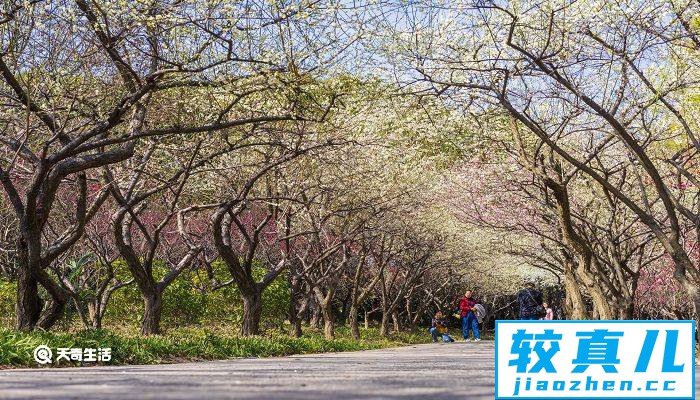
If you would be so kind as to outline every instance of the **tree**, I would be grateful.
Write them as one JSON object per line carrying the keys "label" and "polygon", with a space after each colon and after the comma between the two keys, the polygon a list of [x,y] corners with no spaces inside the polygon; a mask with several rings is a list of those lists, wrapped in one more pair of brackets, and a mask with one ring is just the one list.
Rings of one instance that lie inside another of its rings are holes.
{"label": "tree", "polygon": [[[675,265],[675,277],[699,309],[698,269],[693,255],[686,250],[682,218],[694,225],[692,205],[682,203],[677,183],[680,175],[683,184],[690,177],[677,169],[677,164],[690,162],[687,149],[695,148],[695,128],[683,103],[686,91],[697,88],[696,71],[697,33],[689,22],[699,7],[696,2],[659,2],[638,1],[625,6],[604,2],[594,7],[587,3],[573,2],[555,6],[548,3],[509,4],[498,2],[453,4],[430,11],[435,18],[410,21],[416,45],[406,45],[420,56],[404,58],[421,77],[427,88],[441,95],[451,95],[466,107],[477,104],[480,109],[498,107],[505,111],[554,152],[561,162],[572,166],[630,210],[653,234]],[[453,24],[439,26],[432,23],[457,9],[465,15]],[[632,173],[635,179],[625,180],[626,173]],[[667,129],[669,122],[678,128]],[[474,40],[483,41],[478,47]]]}
{"label": "tree", "polygon": [[[246,96],[271,86],[284,86],[290,79],[277,79],[276,74],[289,70],[298,78],[321,61],[330,62],[335,56],[319,49],[345,39],[333,34],[323,12],[312,16],[304,11],[317,7],[315,3],[297,2],[288,5],[260,4],[231,12],[229,1],[201,2],[191,0],[174,3],[155,1],[147,5],[82,0],[67,4],[39,1],[6,3],[1,24],[8,34],[3,38],[0,65],[3,95],[9,99],[1,114],[6,125],[0,179],[21,233],[15,245],[19,262],[18,274],[17,329],[31,330],[38,325],[47,329],[59,318],[69,295],[46,270],[81,238],[85,228],[107,197],[106,187],[91,192],[87,183],[99,180],[96,170],[131,159],[143,139],[216,132],[241,125],[293,119],[281,105],[272,99],[247,106],[247,112],[237,120],[228,112]],[[55,201],[58,192],[72,193],[74,200],[71,222],[64,232],[53,237],[48,226],[56,216]],[[38,284],[45,288],[51,299],[44,307],[39,298]],[[319,36],[319,41],[302,40],[308,35]],[[40,55],[45,43],[53,44]]]}
{"label": "tree", "polygon": [[[197,169],[213,158],[217,153],[205,155],[201,160],[199,157],[201,142],[196,142],[192,148],[184,149],[184,154],[167,151],[159,155],[157,149],[162,144],[155,140],[147,149],[132,170],[127,172],[124,178],[118,179],[113,169],[105,168],[106,179],[110,182],[110,191],[115,200],[117,206],[112,219],[112,226],[115,246],[120,256],[126,263],[138,287],[144,302],[144,314],[141,325],[141,334],[147,335],[160,333],[160,323],[163,304],[163,292],[185,269],[189,268],[202,250],[201,246],[186,240],[184,235],[176,230],[176,220],[189,179],[197,173]],[[170,158],[174,164],[171,168],[175,171],[168,174],[165,169],[160,177],[152,180],[145,174],[150,163],[159,161]],[[160,278],[156,270],[160,266],[165,268],[165,274]],[[158,197],[157,202],[151,200]]]}

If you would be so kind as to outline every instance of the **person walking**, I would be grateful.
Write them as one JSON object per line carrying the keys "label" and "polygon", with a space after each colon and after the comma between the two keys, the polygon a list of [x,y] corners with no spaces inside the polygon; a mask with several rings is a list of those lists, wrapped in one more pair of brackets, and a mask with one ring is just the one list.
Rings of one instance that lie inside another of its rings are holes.
{"label": "person walking", "polygon": [[476,302],[472,297],[473,294],[471,290],[467,290],[464,296],[460,301],[459,306],[460,316],[462,323],[462,333],[465,341],[471,341],[470,336],[470,330],[473,331],[474,342],[478,342],[481,341],[478,327],[478,321],[476,313]]}
{"label": "person walking", "polygon": [[524,284],[524,288],[520,290],[517,296],[517,300],[519,305],[519,320],[538,320],[541,315],[539,315],[542,308],[542,293],[534,288],[534,284],[531,280],[527,279]]}

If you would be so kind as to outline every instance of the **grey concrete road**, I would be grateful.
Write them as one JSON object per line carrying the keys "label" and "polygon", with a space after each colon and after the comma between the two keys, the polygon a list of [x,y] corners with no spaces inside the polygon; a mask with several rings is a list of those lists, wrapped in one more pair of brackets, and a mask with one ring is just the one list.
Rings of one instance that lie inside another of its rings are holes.
{"label": "grey concrete road", "polygon": [[223,361],[147,366],[6,370],[0,372],[0,399],[113,399],[117,400],[138,399],[201,399],[352,399],[361,398],[384,399],[493,399],[494,383],[493,342],[422,345],[381,350],[259,359],[239,359]]}
{"label": "grey concrete road", "polygon": [[494,342],[469,343],[459,342],[450,344],[432,344],[382,350],[260,359],[240,359],[224,361],[148,366],[72,368],[0,371],[0,399],[113,399],[117,400],[148,399],[168,400],[177,399],[207,400],[212,399],[423,399],[435,400],[448,399],[470,400],[494,399]]}

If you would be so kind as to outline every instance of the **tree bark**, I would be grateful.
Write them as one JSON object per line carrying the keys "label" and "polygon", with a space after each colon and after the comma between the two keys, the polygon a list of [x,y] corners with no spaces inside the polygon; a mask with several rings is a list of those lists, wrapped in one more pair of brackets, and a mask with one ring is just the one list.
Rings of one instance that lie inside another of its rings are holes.
{"label": "tree bark", "polygon": [[302,322],[300,318],[298,318],[291,324],[290,329],[290,336],[297,338],[300,338],[302,335]]}
{"label": "tree bark", "polygon": [[694,306],[693,314],[696,321],[696,330],[695,335],[696,341],[700,339],[700,328],[697,328],[697,323],[700,322],[700,291],[697,286],[690,284],[687,280],[683,281],[686,283],[685,289],[689,296]]}
{"label": "tree bark", "polygon": [[144,316],[141,325],[141,334],[144,335],[160,334],[160,325],[163,303],[162,292],[156,290],[150,291],[152,292],[141,294],[144,302]]}
{"label": "tree bark", "polygon": [[62,316],[64,312],[67,299],[61,296],[53,297],[46,303],[46,304],[40,316],[37,326],[41,328],[46,330],[51,328]]}
{"label": "tree bark", "polygon": [[395,333],[399,333],[401,329],[400,324],[400,322],[398,314],[396,311],[392,311],[391,315],[393,328],[393,332]]}
{"label": "tree bark", "polygon": [[585,308],[581,292],[578,284],[572,271],[567,271],[564,275],[564,283],[566,294],[566,314],[570,320],[581,320],[585,318]]}
{"label": "tree bark", "polygon": [[292,268],[289,273],[290,295],[289,312],[290,330],[290,336],[298,338],[302,336],[301,318],[300,318],[298,312],[297,307],[299,288],[299,278],[292,276],[295,272]]}
{"label": "tree bark", "polygon": [[591,268],[592,261],[590,252],[582,255],[579,258],[579,266],[576,272],[579,280],[583,282],[591,297],[594,307],[594,311],[597,319],[605,320],[609,320],[613,319],[613,313],[607,298],[597,280],[597,277],[593,274],[588,272]]}
{"label": "tree bark", "polygon": [[243,318],[240,332],[242,336],[258,335],[262,310],[262,294],[260,290],[256,288],[246,293],[242,293],[243,303]]}
{"label": "tree bark", "polygon": [[19,256],[20,265],[17,271],[17,283],[16,316],[15,329],[22,331],[29,331],[33,330],[38,322],[42,306],[38,291],[38,282],[29,269],[28,260],[26,254],[26,245],[23,251],[20,247]]}
{"label": "tree bark", "polygon": [[384,337],[388,336],[388,335],[389,313],[385,312],[382,312],[382,316],[381,318],[379,334]]}
{"label": "tree bark", "polygon": [[616,319],[623,320],[630,320],[634,319],[634,314],[635,310],[634,301],[627,301],[622,304],[620,304],[618,318]]}
{"label": "tree bark", "polygon": [[696,288],[694,299],[693,297],[693,299],[695,307],[696,330],[695,334],[696,342],[700,339],[700,329],[697,328],[697,323],[699,319],[698,317],[698,313],[700,313],[700,295],[698,295],[698,292]]}
{"label": "tree bark", "polygon": [[324,321],[324,337],[328,340],[332,340],[335,338],[334,331],[334,318],[330,301],[320,305],[321,311]]}
{"label": "tree bark", "polygon": [[315,329],[319,329],[321,324],[322,315],[321,314],[320,306],[319,306],[315,304],[312,307],[312,314],[309,323],[310,326]]}
{"label": "tree bark", "polygon": [[54,282],[48,274],[43,270],[37,268],[33,269],[38,281],[46,291],[49,297],[49,301],[45,304],[38,321],[37,326],[46,330],[50,329],[62,316],[70,296],[68,291]]}
{"label": "tree bark", "polygon": [[348,318],[349,323],[351,330],[352,337],[356,340],[360,340],[361,336],[359,328],[358,313],[357,305],[351,304],[349,311]]}
{"label": "tree bark", "polygon": [[91,302],[87,305],[88,311],[88,317],[93,329],[102,329],[102,313],[97,302]]}
{"label": "tree bark", "polygon": [[351,306],[352,300],[352,295],[350,292],[341,302],[342,307],[340,310],[339,314],[335,320],[335,322],[343,326],[347,321],[349,317],[349,311]]}
{"label": "tree bark", "polygon": [[594,304],[594,307],[598,316],[598,319],[605,320],[609,320],[614,319],[613,314],[605,296],[601,291],[594,287],[590,290],[591,297]]}
{"label": "tree bark", "polygon": [[[684,288],[694,307],[693,316],[696,322],[696,327],[700,322],[700,290],[696,282],[696,279],[691,279],[685,274],[688,273],[695,272],[695,268],[684,249],[676,243],[674,243],[673,250],[670,254],[672,257],[675,266],[674,277],[682,286]],[[696,328],[696,340],[700,338],[700,329]],[[691,278],[696,278],[695,274],[691,274]]]}
{"label": "tree bark", "polygon": [[93,325],[92,321],[90,317],[89,308],[89,304],[81,300],[80,297],[75,295],[76,294],[71,294],[72,300],[78,314],[85,329],[92,329]]}
{"label": "tree bark", "polygon": [[600,319],[608,320],[612,318],[612,312],[609,304],[599,282],[600,276],[596,276],[598,268],[594,268],[595,262],[593,251],[588,242],[576,231],[571,214],[568,189],[566,185],[555,181],[548,177],[544,176],[543,180],[545,184],[552,192],[555,198],[559,224],[564,242],[575,251],[577,257],[578,265],[574,272],[579,279],[586,287],[590,293],[594,304],[595,311]]}

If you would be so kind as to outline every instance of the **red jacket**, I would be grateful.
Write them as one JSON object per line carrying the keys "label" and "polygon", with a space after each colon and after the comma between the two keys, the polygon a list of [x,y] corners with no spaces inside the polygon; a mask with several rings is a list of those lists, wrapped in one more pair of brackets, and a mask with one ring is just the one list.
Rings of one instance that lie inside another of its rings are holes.
{"label": "red jacket", "polygon": [[471,298],[462,297],[459,304],[460,313],[460,317],[463,318],[467,316],[469,312],[473,312],[473,308],[477,303]]}

